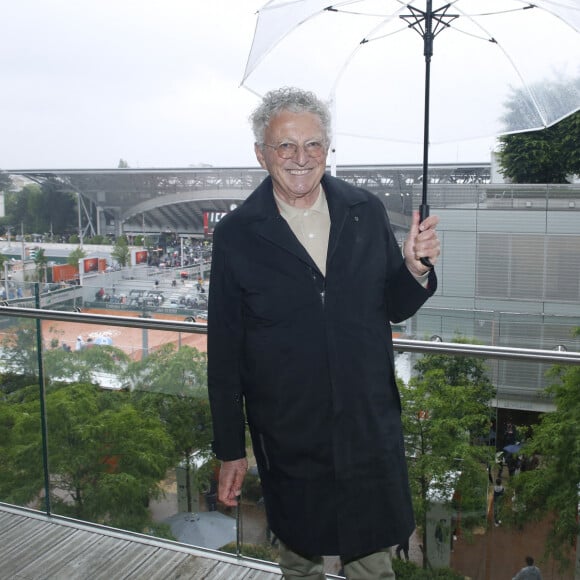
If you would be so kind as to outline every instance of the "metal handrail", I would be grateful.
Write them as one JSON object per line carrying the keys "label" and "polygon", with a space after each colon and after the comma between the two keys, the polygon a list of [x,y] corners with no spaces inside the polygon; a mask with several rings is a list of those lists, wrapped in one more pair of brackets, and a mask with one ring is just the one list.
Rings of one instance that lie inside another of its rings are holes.
{"label": "metal handrail", "polygon": [[[580,352],[509,347],[475,344],[396,338],[392,340],[396,351],[485,357],[497,359],[507,359],[549,363],[580,364]],[[31,308],[22,308],[6,306],[0,306],[0,316],[4,316],[81,323],[98,324],[154,330],[207,334],[207,325],[200,323],[159,319],[60,311]]]}
{"label": "metal handrail", "polygon": [[454,343],[404,339],[393,339],[394,347],[397,351],[418,352],[425,352],[441,354],[488,357],[489,358],[523,360],[528,361],[553,363],[580,364],[580,352],[509,347],[462,343]]}
{"label": "metal handrail", "polygon": [[115,326],[178,332],[187,332],[199,334],[207,334],[207,326],[201,323],[137,317],[61,311],[30,308],[22,308],[6,306],[0,306],[0,316],[69,322],[73,323],[102,324]]}

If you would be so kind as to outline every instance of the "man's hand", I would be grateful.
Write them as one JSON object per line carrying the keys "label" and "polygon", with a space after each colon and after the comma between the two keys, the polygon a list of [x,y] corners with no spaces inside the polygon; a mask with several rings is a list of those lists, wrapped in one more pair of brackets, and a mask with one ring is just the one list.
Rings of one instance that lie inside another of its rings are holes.
{"label": "man's hand", "polygon": [[234,507],[238,505],[238,498],[241,494],[242,485],[248,468],[248,463],[246,457],[231,461],[223,461],[220,468],[218,491],[218,499],[225,505],[229,507]]}
{"label": "man's hand", "polygon": [[439,217],[435,215],[427,217],[423,222],[419,223],[419,211],[413,211],[413,218],[411,228],[404,244],[403,252],[406,265],[409,270],[415,277],[419,277],[425,274],[429,270],[421,263],[420,258],[425,257],[429,258],[432,265],[435,265],[440,254],[440,244],[436,230],[436,226],[439,222]]}

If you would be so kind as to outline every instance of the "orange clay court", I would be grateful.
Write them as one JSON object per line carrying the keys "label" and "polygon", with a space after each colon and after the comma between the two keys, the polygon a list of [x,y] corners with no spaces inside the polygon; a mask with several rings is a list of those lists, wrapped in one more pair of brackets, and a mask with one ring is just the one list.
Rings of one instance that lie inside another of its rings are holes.
{"label": "orange clay court", "polygon": [[[140,359],[143,348],[144,333],[142,329],[97,324],[75,323],[56,321],[44,321],[42,326],[45,344],[49,344],[52,339],[57,338],[60,347],[65,342],[74,352],[77,337],[81,336],[85,343],[90,338],[94,341],[100,337],[107,337],[111,339],[113,346],[121,349],[134,360]],[[161,346],[168,343],[173,343],[193,347],[205,353],[207,346],[207,336],[203,334],[197,334],[186,332],[174,332],[155,330],[147,330],[147,347],[150,352],[156,350]],[[91,310],[84,311],[96,314],[111,314],[111,311]],[[159,315],[155,315],[155,319],[162,319],[175,320],[175,317]],[[138,312],[123,312],[123,316],[139,316]]]}

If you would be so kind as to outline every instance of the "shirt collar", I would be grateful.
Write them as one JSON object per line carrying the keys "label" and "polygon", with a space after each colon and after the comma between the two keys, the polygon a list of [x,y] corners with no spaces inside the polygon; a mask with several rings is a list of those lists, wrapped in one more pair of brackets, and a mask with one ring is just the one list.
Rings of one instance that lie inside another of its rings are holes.
{"label": "shirt collar", "polygon": [[284,200],[274,191],[274,197],[277,205],[282,216],[288,219],[301,215],[306,211],[315,212],[322,214],[328,214],[329,212],[325,192],[320,184],[320,190],[316,200],[313,205],[308,208],[297,208],[294,206],[289,204]]}

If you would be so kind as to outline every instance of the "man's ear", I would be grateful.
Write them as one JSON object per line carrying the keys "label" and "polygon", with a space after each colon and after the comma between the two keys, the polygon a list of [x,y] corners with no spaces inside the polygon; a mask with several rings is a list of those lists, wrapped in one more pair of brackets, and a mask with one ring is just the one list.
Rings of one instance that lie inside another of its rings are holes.
{"label": "man's ear", "polygon": [[258,143],[254,143],[254,149],[256,157],[260,165],[263,169],[267,169],[263,151],[261,147],[260,147]]}

